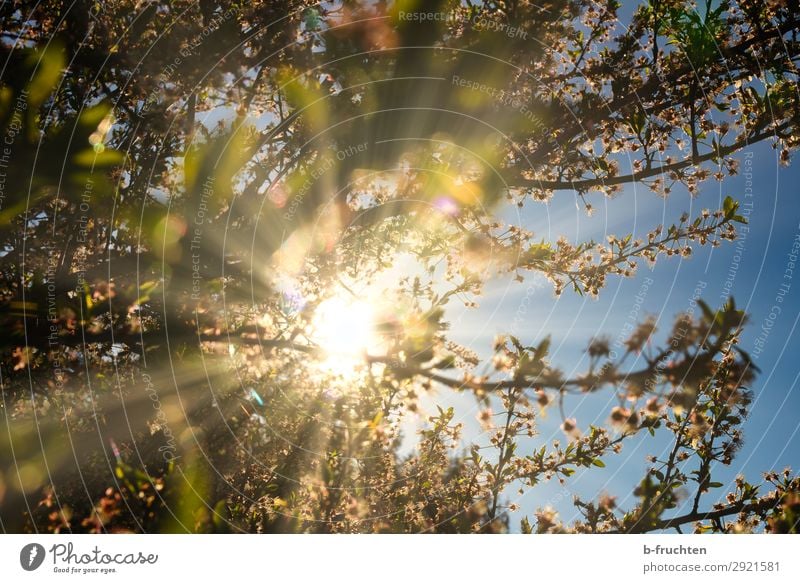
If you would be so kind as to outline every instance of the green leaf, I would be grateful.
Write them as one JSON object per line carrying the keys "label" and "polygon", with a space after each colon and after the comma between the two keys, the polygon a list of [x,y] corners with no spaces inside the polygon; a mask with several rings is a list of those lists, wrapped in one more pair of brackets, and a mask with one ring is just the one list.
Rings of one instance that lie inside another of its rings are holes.
{"label": "green leaf", "polygon": [[217,502],[214,507],[213,517],[212,519],[217,532],[228,532],[229,528],[228,519],[230,515],[226,501],[223,499]]}
{"label": "green leaf", "polygon": [[601,460],[598,458],[596,458],[592,460],[592,465],[603,468],[604,466],[605,468],[605,463]]}
{"label": "green leaf", "polygon": [[521,521],[521,533],[524,534],[531,534],[533,530],[529,521],[527,517],[523,517]]}
{"label": "green leaf", "polygon": [[105,101],[87,108],[80,114],[79,122],[81,125],[94,131],[112,110],[112,106],[110,102]]}
{"label": "green leaf", "polygon": [[435,365],[436,368],[443,369],[451,369],[456,368],[456,359],[454,355],[447,355]]}
{"label": "green leaf", "polygon": [[535,359],[540,360],[548,354],[551,341],[549,336],[541,341],[539,345],[535,351]]}
{"label": "green leaf", "polygon": [[724,199],[723,206],[723,210],[726,218],[731,220],[735,216],[739,206],[739,203],[729,196]]}
{"label": "green leaf", "polygon": [[99,152],[92,148],[88,148],[76,153],[73,158],[76,165],[86,167],[107,168],[119,165],[123,162],[124,156],[122,152],[110,149],[105,149]]}
{"label": "green leaf", "polygon": [[138,291],[136,303],[140,305],[149,301],[151,296],[152,291],[157,287],[158,281],[152,280],[154,281],[148,281],[141,284]]}
{"label": "green leaf", "polygon": [[64,54],[59,44],[49,44],[45,51],[36,51],[31,57],[31,65],[36,69],[28,89],[29,95],[28,101],[31,108],[35,110],[41,106],[48,97],[56,88],[63,73],[65,64]]}

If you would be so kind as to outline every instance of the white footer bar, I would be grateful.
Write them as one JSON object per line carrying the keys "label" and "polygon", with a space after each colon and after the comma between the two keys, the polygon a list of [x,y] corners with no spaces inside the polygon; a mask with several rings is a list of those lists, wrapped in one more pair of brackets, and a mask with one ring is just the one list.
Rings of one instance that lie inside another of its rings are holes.
{"label": "white footer bar", "polygon": [[787,535],[444,535],[0,535],[0,581],[90,580],[115,582],[168,581],[184,577],[201,577],[202,582],[257,575],[261,581],[409,583],[415,581],[487,582],[501,580],[516,583],[541,580],[564,581],[613,581],[617,583],[651,581],[744,581],[769,582],[800,581],[800,537]]}

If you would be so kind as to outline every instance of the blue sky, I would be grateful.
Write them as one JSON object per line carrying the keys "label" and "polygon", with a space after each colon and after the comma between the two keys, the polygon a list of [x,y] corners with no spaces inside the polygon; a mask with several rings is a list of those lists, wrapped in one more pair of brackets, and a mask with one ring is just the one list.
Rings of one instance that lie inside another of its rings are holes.
{"label": "blue sky", "polygon": [[[795,237],[800,235],[800,205],[795,200],[800,174],[798,166],[781,167],[770,144],[758,144],[735,155],[741,162],[739,175],[705,182],[696,198],[679,187],[665,200],[644,187],[631,185],[613,199],[594,197],[595,214],[590,218],[575,205],[574,192],[559,192],[549,205],[533,205],[516,220],[550,241],[563,234],[573,241],[600,240],[609,234],[640,236],[659,224],[672,225],[684,210],[694,216],[704,208],[717,209],[728,194],[750,208],[749,224],[736,242],[724,242],[720,248],[698,247],[691,259],[662,258],[652,270],[643,263],[634,279],[612,278],[596,300],[567,291],[556,299],[549,284],[535,279],[519,283],[496,281],[489,286],[478,310],[453,309],[450,316],[457,339],[486,357],[495,334],[508,332],[511,325],[524,343],[533,343],[548,335],[552,337],[551,361],[568,372],[585,370],[584,348],[591,337],[602,333],[614,339],[623,332],[631,315],[643,318],[650,313],[658,318],[660,332],[655,336],[663,341],[675,315],[687,309],[697,289],[712,308],[724,304],[728,291],[751,318],[740,345],[752,354],[760,335],[765,344],[754,360],[761,371],[754,384],[755,401],[744,427],[745,443],[731,467],[721,466],[715,471],[726,487],[714,490],[704,500],[708,507],[727,492],[733,478],[740,473],[758,484],[764,471],[779,470],[789,465],[800,469],[797,415],[800,406],[798,342],[798,319],[800,315],[800,269],[796,281],[785,277]],[[518,501],[522,506],[511,527],[517,529],[519,517],[541,506],[552,505],[568,520],[577,517],[571,501],[574,494],[589,498],[604,490],[617,496],[621,507],[633,506],[632,489],[643,475],[647,454],[660,454],[669,446],[668,435],[652,437],[645,433],[629,441],[620,455],[606,459],[607,468],[580,470],[563,487],[556,482],[536,487]],[[585,398],[575,397],[566,403],[568,415],[576,415],[580,427],[604,423],[615,400],[611,391]],[[467,427],[467,440],[481,432],[474,417],[478,409],[471,398],[441,393],[437,396],[455,405]],[[539,434],[530,446],[565,438],[559,429],[560,417],[555,410],[538,421]],[[765,336],[761,328],[777,305],[780,310]],[[790,284],[782,303],[775,302],[781,283]]]}

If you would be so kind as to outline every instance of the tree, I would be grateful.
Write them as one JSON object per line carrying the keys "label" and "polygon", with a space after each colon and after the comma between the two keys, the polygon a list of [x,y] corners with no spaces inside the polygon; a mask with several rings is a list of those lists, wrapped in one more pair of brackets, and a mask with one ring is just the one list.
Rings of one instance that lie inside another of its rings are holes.
{"label": "tree", "polygon": [[[5,141],[0,223],[4,333],[2,337],[3,459],[0,500],[4,530],[143,531],[497,532],[509,528],[508,488],[531,488],[546,479],[566,480],[579,467],[599,467],[628,441],[666,432],[674,442],[667,458],[656,457],[634,491],[639,503],[621,510],[610,495],[575,503],[585,519],[566,526],[547,508],[522,521],[523,532],[644,532],[664,529],[797,531],[800,482],[790,473],[769,476],[769,493],[741,478],[722,506],[703,506],[717,464],[731,464],[740,443],[756,367],[736,343],[747,316],[732,303],[679,316],[665,346],[651,347],[655,324],[644,320],[617,352],[606,338],[590,339],[588,371],[570,379],[548,359],[548,341],[530,346],[512,334],[496,339],[490,363],[450,339],[446,308],[458,301],[472,307],[490,277],[542,274],[557,293],[599,294],[610,277],[635,277],[642,266],[734,239],[742,217],[735,199],[637,239],[624,232],[605,241],[549,241],[500,217],[507,205],[534,208],[554,196],[573,196],[591,214],[593,201],[635,181],[664,197],[737,172],[736,151],[769,140],[786,163],[798,144],[798,13],[793,3],[651,1],[638,7],[622,26],[619,3],[572,0],[545,2],[339,2],[325,7],[308,2],[114,2],[3,3],[1,124]],[[590,427],[581,435],[574,419],[562,419],[567,443],[531,449],[537,412],[578,394],[613,389],[622,395],[606,427]],[[409,449],[403,423],[443,390],[474,394],[493,433],[488,444],[465,443],[452,408],[439,407]],[[691,512],[675,514],[682,491],[692,491]]]}

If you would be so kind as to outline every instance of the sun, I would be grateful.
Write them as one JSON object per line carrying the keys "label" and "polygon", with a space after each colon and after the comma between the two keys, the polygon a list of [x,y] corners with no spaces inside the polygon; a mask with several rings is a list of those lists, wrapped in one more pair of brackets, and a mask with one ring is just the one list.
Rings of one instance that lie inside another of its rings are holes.
{"label": "sun", "polygon": [[368,355],[374,355],[379,347],[380,340],[376,330],[376,316],[372,302],[362,300],[343,291],[321,302],[315,312],[312,322],[312,340],[325,353],[325,360],[320,364],[326,371],[345,376],[351,375],[363,366]]}

